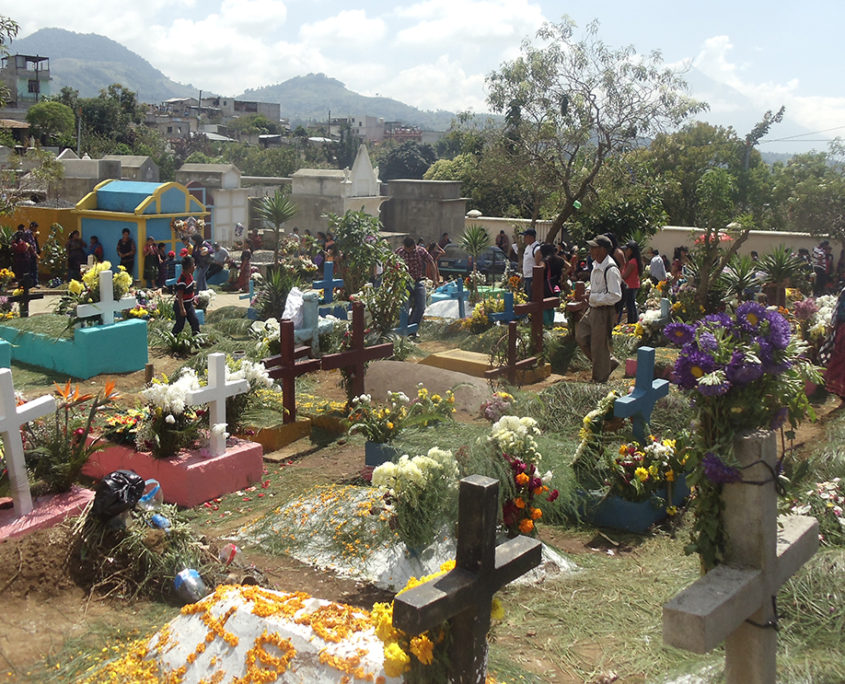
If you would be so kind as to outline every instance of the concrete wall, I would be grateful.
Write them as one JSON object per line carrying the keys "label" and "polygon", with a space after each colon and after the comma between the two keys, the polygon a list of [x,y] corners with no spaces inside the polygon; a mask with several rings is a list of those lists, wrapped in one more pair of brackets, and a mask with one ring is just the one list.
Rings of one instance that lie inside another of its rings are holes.
{"label": "concrete wall", "polygon": [[246,187],[227,190],[216,190],[213,194],[214,202],[212,216],[213,222],[212,239],[227,245],[233,244],[234,239],[234,225],[239,222],[246,226],[249,220],[249,199],[250,191]]}
{"label": "concrete wall", "polygon": [[382,222],[386,231],[406,233],[417,239],[421,237],[427,242],[436,240],[446,231],[453,237],[463,232],[466,208],[466,199],[460,196],[461,185],[459,181],[402,180],[388,181],[385,194],[391,198],[382,205],[381,212]]}

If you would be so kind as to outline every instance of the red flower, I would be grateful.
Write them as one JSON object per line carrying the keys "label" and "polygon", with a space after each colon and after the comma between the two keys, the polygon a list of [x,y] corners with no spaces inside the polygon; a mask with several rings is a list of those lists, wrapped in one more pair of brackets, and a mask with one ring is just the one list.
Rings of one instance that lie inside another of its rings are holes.
{"label": "red flower", "polygon": [[551,502],[555,501],[558,497],[559,493],[558,489],[554,489],[547,498],[547,501]]}

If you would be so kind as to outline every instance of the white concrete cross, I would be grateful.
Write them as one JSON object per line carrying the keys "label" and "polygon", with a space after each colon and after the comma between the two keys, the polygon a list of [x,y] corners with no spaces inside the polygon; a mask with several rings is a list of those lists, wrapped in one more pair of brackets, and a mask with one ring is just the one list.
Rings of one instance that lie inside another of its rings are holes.
{"label": "white concrete cross", "polygon": [[137,303],[136,298],[132,295],[126,294],[119,300],[114,300],[113,279],[113,273],[109,269],[99,272],[99,293],[100,301],[96,303],[78,305],[76,311],[77,317],[82,318],[99,315],[103,325],[113,325],[115,313],[134,308]]}
{"label": "white concrete cross", "polygon": [[187,395],[188,404],[193,405],[207,403],[209,408],[210,442],[210,451],[212,456],[217,456],[225,453],[225,434],[214,427],[222,424],[225,428],[226,422],[226,398],[246,392],[250,389],[249,382],[245,379],[230,382],[226,382],[226,355],[222,353],[213,353],[208,355],[208,384],[200,389],[189,391]]}
{"label": "white concrete cross", "polygon": [[0,428],[5,448],[5,458],[10,480],[11,490],[15,510],[18,517],[26,515],[34,510],[26,472],[23,446],[20,431],[20,425],[53,412],[57,409],[53,396],[43,396],[18,407],[13,384],[12,373],[9,369],[0,369]]}
{"label": "white concrete cross", "polygon": [[777,516],[777,495],[774,483],[777,449],[775,434],[759,432],[737,440],[735,450],[742,472],[743,481],[723,485],[724,518],[726,537],[726,563],[714,568],[663,606],[663,643],[703,654],[725,641],[725,678],[728,684],[769,684],[776,680],[776,625],[775,598],[779,587],[813,555],[818,547],[818,522],[813,516]]}

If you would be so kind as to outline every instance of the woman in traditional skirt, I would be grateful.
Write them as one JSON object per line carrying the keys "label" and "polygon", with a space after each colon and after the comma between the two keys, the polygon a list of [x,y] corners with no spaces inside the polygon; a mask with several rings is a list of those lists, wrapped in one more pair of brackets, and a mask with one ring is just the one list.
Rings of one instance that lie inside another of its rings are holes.
{"label": "woman in traditional skirt", "polygon": [[834,344],[830,359],[824,374],[825,386],[828,391],[837,395],[845,401],[845,287],[839,295],[831,324],[834,328]]}

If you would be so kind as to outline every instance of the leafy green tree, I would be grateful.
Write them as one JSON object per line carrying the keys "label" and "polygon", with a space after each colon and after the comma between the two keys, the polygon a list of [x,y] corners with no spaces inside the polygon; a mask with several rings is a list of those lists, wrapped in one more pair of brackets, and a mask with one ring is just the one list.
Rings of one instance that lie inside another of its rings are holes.
{"label": "leafy green tree", "polygon": [[421,179],[430,166],[436,161],[436,155],[432,146],[428,144],[421,144],[414,141],[408,141],[389,151],[379,168],[381,179],[386,181],[398,179]]}
{"label": "leafy green tree", "polygon": [[335,243],[340,256],[340,261],[335,267],[344,280],[344,288],[347,298],[360,291],[372,276],[376,265],[387,263],[390,246],[380,234],[381,227],[378,218],[361,211],[354,212],[350,210],[342,216],[328,214],[329,227],[335,238]]}
{"label": "leafy green tree", "polygon": [[48,144],[57,143],[65,145],[72,144],[76,121],[73,110],[60,102],[47,100],[34,104],[27,112],[26,119],[34,133],[40,137],[43,143]]}
{"label": "leafy green tree", "polygon": [[555,193],[554,219],[548,238],[553,239],[576,210],[575,202],[582,202],[594,189],[594,181],[607,158],[639,145],[642,140],[670,125],[676,125],[706,106],[682,95],[687,85],[673,70],[664,67],[660,54],[638,55],[631,46],[613,50],[598,38],[598,23],[589,24],[582,39],[575,40],[573,22],[566,18],[558,24],[545,23],[537,33],[539,47],[525,41],[520,56],[504,64],[487,78],[489,103],[495,112],[505,114],[506,132],[513,167],[529,169],[534,184],[545,189],[549,198]]}
{"label": "leafy green tree", "polygon": [[[8,55],[8,44],[17,36],[20,27],[17,22],[8,17],[0,15],[0,56]],[[0,80],[0,107],[4,106],[8,100],[11,93],[6,85]]]}
{"label": "leafy green tree", "polygon": [[256,207],[256,217],[271,225],[274,235],[273,243],[274,259],[274,266],[279,264],[279,244],[282,231],[282,226],[296,214],[298,210],[288,193],[281,189],[277,189],[273,195],[261,198]]}

